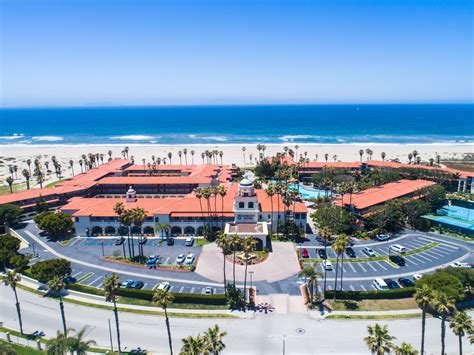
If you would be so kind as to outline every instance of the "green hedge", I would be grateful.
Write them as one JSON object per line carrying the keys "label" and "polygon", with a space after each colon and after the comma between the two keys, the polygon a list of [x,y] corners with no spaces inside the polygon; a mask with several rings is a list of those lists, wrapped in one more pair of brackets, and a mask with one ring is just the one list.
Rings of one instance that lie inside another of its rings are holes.
{"label": "green hedge", "polygon": [[[355,300],[372,299],[395,299],[411,297],[415,292],[415,287],[405,287],[407,288],[394,289],[383,291],[337,291],[337,299]],[[331,300],[334,296],[334,292],[334,290],[326,291],[326,298]]]}
{"label": "green hedge", "polygon": [[[227,302],[225,295],[208,295],[196,294],[178,293],[174,293],[174,299],[173,303],[188,304],[218,305],[225,305]],[[143,300],[152,302],[154,291],[150,290],[142,290],[121,288],[117,291],[118,296]],[[104,291],[98,288],[86,286],[78,284],[69,284],[68,289],[86,293],[89,293],[97,295],[104,295]]]}

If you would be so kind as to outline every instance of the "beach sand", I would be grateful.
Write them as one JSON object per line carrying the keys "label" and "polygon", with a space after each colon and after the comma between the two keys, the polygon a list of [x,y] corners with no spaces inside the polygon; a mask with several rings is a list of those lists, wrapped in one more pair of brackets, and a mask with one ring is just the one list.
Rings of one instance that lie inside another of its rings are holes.
{"label": "beach sand", "polygon": [[[363,144],[299,144],[298,155],[307,153],[307,158],[311,161],[324,161],[324,155],[329,153],[329,161],[334,161],[334,155],[337,161],[360,161],[359,150],[370,148],[373,152],[373,159],[381,161],[381,153],[386,152],[386,160],[398,158],[402,162],[408,162],[408,154],[414,150],[418,151],[422,161],[427,161],[431,158],[436,158],[437,153],[444,159],[461,159],[465,153],[474,153],[474,145],[468,144],[378,144],[367,145]],[[26,160],[39,157],[42,162],[47,160],[51,162],[53,154],[63,166],[63,177],[71,176],[72,172],[69,166],[69,160],[75,160],[74,173],[80,172],[80,167],[77,162],[82,154],[95,153],[103,153],[105,162],[108,157],[107,151],[111,150],[114,157],[120,157],[124,146],[90,145],[2,145],[0,149],[0,181],[4,182],[5,178],[9,175],[8,169],[9,165],[18,165],[18,182],[23,181],[21,170],[27,167]],[[188,152],[188,165],[192,162],[190,151],[195,150],[194,161],[197,165],[202,163],[201,152],[208,150],[216,150],[223,151],[223,164],[230,164],[234,163],[240,166],[244,166],[244,155],[241,148],[246,146],[245,159],[245,164],[255,163],[255,157],[259,156],[255,145],[192,145],[188,146],[180,145],[129,145],[129,156],[133,155],[137,164],[141,164],[143,158],[150,162],[152,155],[163,158],[170,152],[172,153],[172,164],[179,164],[178,151],[186,148]],[[271,145],[267,144],[265,153],[266,157],[282,151],[285,145],[280,144]],[[294,144],[285,144],[294,151]],[[53,180],[53,174],[49,175],[48,182]],[[366,153],[362,159],[367,159]],[[249,160],[251,154],[253,159]],[[185,160],[183,155],[183,165]]]}

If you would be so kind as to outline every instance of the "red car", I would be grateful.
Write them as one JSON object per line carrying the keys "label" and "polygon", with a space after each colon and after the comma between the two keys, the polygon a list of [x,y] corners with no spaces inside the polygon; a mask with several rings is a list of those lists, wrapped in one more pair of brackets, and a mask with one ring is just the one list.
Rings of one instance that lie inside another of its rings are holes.
{"label": "red car", "polygon": [[302,248],[301,250],[301,254],[302,258],[309,258],[309,254],[307,249],[306,248]]}

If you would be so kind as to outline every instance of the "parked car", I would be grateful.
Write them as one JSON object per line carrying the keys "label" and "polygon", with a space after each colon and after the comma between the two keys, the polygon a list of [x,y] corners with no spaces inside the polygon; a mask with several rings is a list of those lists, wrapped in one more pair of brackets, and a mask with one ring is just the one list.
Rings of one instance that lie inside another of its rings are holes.
{"label": "parked car", "polygon": [[352,258],[355,258],[356,256],[354,249],[351,247],[347,247],[346,250],[345,249],[347,255]]}
{"label": "parked car", "polygon": [[368,247],[365,247],[362,249],[365,254],[370,257],[375,257],[376,255],[375,251],[372,249]]}
{"label": "parked car", "polygon": [[62,280],[66,283],[74,283],[78,280],[77,279],[70,275],[67,276]]}
{"label": "parked car", "polygon": [[470,264],[466,263],[458,262],[454,262],[448,265],[451,267],[456,268],[469,268],[471,267]]}
{"label": "parked car", "polygon": [[397,253],[404,253],[406,252],[406,248],[401,245],[397,244],[394,244],[389,247],[391,250],[396,252]]}
{"label": "parked car", "polygon": [[401,278],[398,279],[398,283],[403,287],[410,287],[414,286],[414,282],[411,280],[410,279],[401,277]]}
{"label": "parked car", "polygon": [[139,289],[143,288],[144,284],[142,281],[135,281],[137,280],[133,281],[130,285],[129,288],[138,289]]}
{"label": "parked car", "polygon": [[185,246],[192,246],[194,243],[194,237],[187,237],[185,241]]}
{"label": "parked car", "polygon": [[159,260],[159,256],[157,255],[153,255],[149,256],[145,263],[145,265],[149,266],[153,266],[157,264]]}
{"label": "parked car", "polygon": [[188,254],[185,259],[185,263],[188,264],[192,264],[194,262],[195,258],[194,254]]}
{"label": "parked car", "polygon": [[122,245],[124,243],[125,239],[124,237],[118,237],[120,238],[116,238],[114,242],[115,245]]}
{"label": "parked car", "polygon": [[396,281],[392,279],[384,279],[385,282],[389,288],[390,289],[399,289],[400,287]]}
{"label": "parked car", "polygon": [[390,236],[386,234],[379,234],[381,235],[377,235],[375,238],[376,240],[381,241],[386,241],[390,239]]}
{"label": "parked car", "polygon": [[413,280],[416,281],[421,279],[423,275],[421,274],[414,274],[413,276]]}
{"label": "parked car", "polygon": [[135,281],[133,280],[125,280],[127,281],[123,281],[121,285],[122,288],[130,288],[130,285]]}
{"label": "parked car", "polygon": [[161,290],[168,291],[170,288],[170,283],[168,282],[163,282],[158,285],[157,290]]}
{"label": "parked car", "polygon": [[325,250],[323,249],[319,249],[318,252],[319,257],[322,259],[327,259],[327,254]]}
{"label": "parked car", "polygon": [[204,291],[205,294],[208,295],[212,295],[213,293],[213,289],[210,287],[206,287]]}
{"label": "parked car", "polygon": [[405,266],[405,260],[402,256],[398,255],[390,255],[388,259],[399,266]]}
{"label": "parked car", "polygon": [[146,243],[148,239],[146,238],[148,237],[143,237],[143,238],[139,240],[139,244],[143,244],[142,245]]}
{"label": "parked car", "polygon": [[168,237],[166,242],[168,246],[170,246],[174,245],[174,238],[170,237]]}
{"label": "parked car", "polygon": [[329,260],[326,259],[322,261],[322,265],[324,269],[328,270],[332,270],[333,269],[332,264]]}
{"label": "parked car", "polygon": [[176,259],[176,263],[178,264],[182,264],[185,260],[186,256],[183,254],[179,254]]}
{"label": "parked car", "polygon": [[301,254],[302,258],[309,258],[309,253],[307,249],[308,248],[302,248],[301,250]]}
{"label": "parked car", "polygon": [[385,281],[384,280],[380,278],[376,278],[375,280],[374,278],[373,285],[374,285],[376,289],[383,291],[389,290],[389,288]]}

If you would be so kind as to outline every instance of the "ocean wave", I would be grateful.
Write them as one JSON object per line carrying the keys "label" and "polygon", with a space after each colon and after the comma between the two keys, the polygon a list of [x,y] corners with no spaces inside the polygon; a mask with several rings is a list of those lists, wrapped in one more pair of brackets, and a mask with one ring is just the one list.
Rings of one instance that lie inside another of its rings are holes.
{"label": "ocean wave", "polygon": [[151,140],[156,137],[154,137],[149,135],[125,135],[121,136],[114,136],[110,137],[110,139],[125,140],[137,141],[146,140]]}
{"label": "ocean wave", "polygon": [[57,136],[34,136],[31,138],[35,141],[43,141],[50,142],[63,141],[64,139],[63,137]]}
{"label": "ocean wave", "polygon": [[316,139],[320,138],[319,136],[309,135],[284,135],[286,136],[281,136],[277,139],[287,142],[292,142],[296,140],[301,140]]}
{"label": "ocean wave", "polygon": [[229,139],[223,136],[207,136],[205,137],[200,137],[200,139],[207,140],[213,140],[215,141],[224,142],[228,140]]}
{"label": "ocean wave", "polygon": [[24,138],[24,135],[22,134],[16,134],[15,132],[15,134],[7,136],[0,136],[0,139],[9,140],[13,140],[20,139]]}

